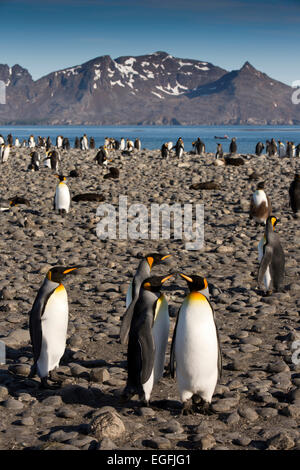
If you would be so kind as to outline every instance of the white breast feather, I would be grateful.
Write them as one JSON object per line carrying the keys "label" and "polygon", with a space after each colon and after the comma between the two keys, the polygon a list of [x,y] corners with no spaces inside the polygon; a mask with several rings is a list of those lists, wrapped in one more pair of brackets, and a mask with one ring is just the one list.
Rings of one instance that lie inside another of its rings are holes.
{"label": "white breast feather", "polygon": [[42,334],[42,344],[41,353],[37,363],[39,374],[42,377],[47,376],[49,372],[59,365],[59,362],[65,350],[68,322],[68,302],[66,290],[62,287],[59,287],[49,298],[45,308],[45,310],[41,320]]}

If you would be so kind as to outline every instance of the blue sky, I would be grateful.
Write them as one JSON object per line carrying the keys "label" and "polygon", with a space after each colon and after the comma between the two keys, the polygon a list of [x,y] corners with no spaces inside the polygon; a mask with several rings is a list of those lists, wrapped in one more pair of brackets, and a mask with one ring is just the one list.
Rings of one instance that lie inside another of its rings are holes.
{"label": "blue sky", "polygon": [[176,57],[197,59],[210,62],[231,71],[240,68],[247,59],[253,66],[274,78],[290,85],[296,80],[300,80],[300,63],[299,56],[300,34],[300,0],[209,0],[73,0],[0,0],[1,34],[0,63],[5,63],[11,66],[17,63],[28,69],[35,80],[53,71],[80,64],[98,56],[109,55],[113,58],[129,55],[141,55],[164,50]]}

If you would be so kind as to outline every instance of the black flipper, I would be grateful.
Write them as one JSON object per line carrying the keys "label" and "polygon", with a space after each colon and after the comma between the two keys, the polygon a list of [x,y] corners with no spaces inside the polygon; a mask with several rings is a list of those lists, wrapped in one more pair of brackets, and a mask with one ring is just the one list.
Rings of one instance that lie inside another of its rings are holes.
{"label": "black flipper", "polygon": [[154,365],[155,353],[155,346],[153,337],[152,333],[152,329],[147,323],[143,325],[140,331],[138,340],[141,350],[142,367],[141,374],[141,383],[144,384],[147,382],[150,377],[153,370]]}
{"label": "black flipper", "polygon": [[136,302],[137,299],[135,298],[136,292],[135,282],[133,278],[132,285],[132,299],[131,303],[128,307],[122,319],[122,321],[120,329],[120,340],[121,344],[126,344],[128,340],[128,337],[129,333],[135,306]]}
{"label": "black flipper", "polygon": [[122,322],[120,329],[120,340],[121,344],[126,344],[127,342],[131,324],[132,319],[136,302],[134,301],[133,300],[127,309],[123,317]]}
{"label": "black flipper", "polygon": [[150,326],[149,320],[144,318],[140,325],[135,328],[130,329],[127,355],[128,369],[128,373],[127,384],[125,389],[125,393],[131,395],[137,393],[141,396],[143,393],[142,384],[145,384],[151,375],[154,366],[155,348],[152,332],[152,322]]}

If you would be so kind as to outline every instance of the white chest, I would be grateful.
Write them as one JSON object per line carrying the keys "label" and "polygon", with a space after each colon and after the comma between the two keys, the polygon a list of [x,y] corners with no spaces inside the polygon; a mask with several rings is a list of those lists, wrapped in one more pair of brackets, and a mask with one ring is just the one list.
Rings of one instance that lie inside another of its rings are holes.
{"label": "white chest", "polygon": [[64,183],[60,182],[62,183],[59,183],[56,189],[55,199],[55,203],[56,207],[57,210],[64,209],[68,212],[69,212],[70,204],[70,194],[68,186]]}
{"label": "white chest", "polygon": [[46,377],[50,371],[59,365],[59,362],[64,353],[65,349],[68,323],[68,302],[66,290],[61,284],[49,298],[45,308],[44,313],[41,319],[42,339],[42,344],[40,356],[37,362],[38,369],[40,377]]}
{"label": "white chest", "polygon": [[259,206],[264,202],[265,202],[267,207],[268,207],[268,203],[266,195],[264,191],[262,190],[256,190],[253,195],[253,200],[254,204],[257,208]]}

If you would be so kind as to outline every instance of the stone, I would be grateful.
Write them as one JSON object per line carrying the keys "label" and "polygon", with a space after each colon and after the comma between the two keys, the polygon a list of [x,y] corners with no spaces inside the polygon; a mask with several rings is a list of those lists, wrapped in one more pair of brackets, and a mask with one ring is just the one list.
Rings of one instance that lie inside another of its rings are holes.
{"label": "stone", "polygon": [[2,405],[6,408],[10,410],[19,410],[23,409],[24,405],[19,401],[12,398],[9,398],[3,402],[2,401]]}
{"label": "stone", "polygon": [[95,382],[102,383],[109,380],[110,379],[110,375],[107,369],[105,368],[93,368],[90,374],[90,379]]}
{"label": "stone", "polygon": [[243,406],[245,407],[240,407],[238,410],[240,416],[246,419],[251,422],[253,422],[257,420],[258,419],[258,415],[256,412],[256,411],[249,407]]}
{"label": "stone", "polygon": [[118,448],[116,444],[110,439],[106,437],[104,437],[99,443],[99,449],[102,450],[114,450]]}
{"label": "stone", "polygon": [[221,413],[226,412],[237,406],[238,402],[238,399],[234,398],[222,398],[224,399],[220,399],[216,402],[212,404],[212,407],[213,411]]}
{"label": "stone", "polygon": [[145,447],[149,447],[153,449],[166,450],[167,450],[171,449],[172,445],[170,440],[166,438],[162,437],[158,437],[156,438],[143,441],[143,443]]}
{"label": "stone", "polygon": [[268,449],[270,450],[274,449],[275,450],[288,450],[293,448],[295,444],[295,441],[291,438],[287,432],[281,432],[271,438],[267,441]]}
{"label": "stone", "polygon": [[30,342],[29,329],[25,330],[20,328],[13,330],[9,335],[1,339],[3,340],[6,345],[7,346],[13,348],[28,344]]}
{"label": "stone", "polygon": [[91,426],[91,431],[99,441],[106,437],[113,440],[121,438],[125,432],[125,427],[123,422],[117,414],[109,411],[108,411],[101,414],[92,421]]}

